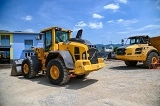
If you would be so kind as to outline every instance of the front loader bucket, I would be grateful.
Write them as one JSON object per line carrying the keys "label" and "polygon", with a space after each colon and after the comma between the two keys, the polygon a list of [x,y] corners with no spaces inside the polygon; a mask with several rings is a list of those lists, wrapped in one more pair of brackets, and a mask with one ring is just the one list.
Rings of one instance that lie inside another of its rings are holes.
{"label": "front loader bucket", "polygon": [[15,76],[22,75],[22,73],[21,66],[24,59],[20,59],[20,60],[13,61],[11,72],[11,76]]}

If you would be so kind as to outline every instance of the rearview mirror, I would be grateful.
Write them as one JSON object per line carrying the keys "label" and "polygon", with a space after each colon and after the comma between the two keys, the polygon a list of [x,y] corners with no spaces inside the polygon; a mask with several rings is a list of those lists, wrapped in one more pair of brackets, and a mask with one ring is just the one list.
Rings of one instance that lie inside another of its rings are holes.
{"label": "rearview mirror", "polygon": [[121,41],[122,47],[124,44],[124,39],[122,39]]}
{"label": "rearview mirror", "polygon": [[43,35],[45,34],[43,33],[39,33],[39,39],[41,40]]}

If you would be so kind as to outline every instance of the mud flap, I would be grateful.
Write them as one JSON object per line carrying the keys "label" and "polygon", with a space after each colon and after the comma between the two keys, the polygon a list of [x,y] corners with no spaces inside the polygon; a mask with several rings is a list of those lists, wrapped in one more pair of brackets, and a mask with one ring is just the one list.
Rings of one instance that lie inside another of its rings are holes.
{"label": "mud flap", "polygon": [[11,72],[11,76],[15,76],[22,75],[22,73],[21,66],[24,59],[20,59],[20,60],[13,61]]}

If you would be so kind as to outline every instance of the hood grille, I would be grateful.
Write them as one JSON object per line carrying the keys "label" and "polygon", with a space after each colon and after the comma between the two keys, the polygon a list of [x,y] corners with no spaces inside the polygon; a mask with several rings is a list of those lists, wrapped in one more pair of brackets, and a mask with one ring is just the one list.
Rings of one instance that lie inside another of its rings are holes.
{"label": "hood grille", "polygon": [[117,48],[117,55],[125,55],[126,54],[125,51],[127,49],[123,48],[119,48],[118,50]]}
{"label": "hood grille", "polygon": [[97,52],[98,52],[95,46],[89,45],[88,44],[89,50],[87,51],[89,54],[89,58],[88,59],[90,60],[91,64],[95,64],[98,63],[98,59]]}

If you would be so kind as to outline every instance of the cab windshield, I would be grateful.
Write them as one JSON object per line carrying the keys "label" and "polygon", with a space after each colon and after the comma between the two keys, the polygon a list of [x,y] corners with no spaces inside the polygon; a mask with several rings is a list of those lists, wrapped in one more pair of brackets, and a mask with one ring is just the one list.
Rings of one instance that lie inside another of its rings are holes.
{"label": "cab windshield", "polygon": [[144,40],[142,37],[130,37],[132,38],[128,38],[126,42],[126,44],[132,45],[135,44],[145,44],[147,42],[145,41]]}
{"label": "cab windshield", "polygon": [[132,44],[136,44],[140,43],[140,38],[130,38],[130,42],[131,46]]}
{"label": "cab windshield", "polygon": [[[69,38],[69,33],[67,32],[60,31],[56,31],[55,35],[56,33],[55,38],[56,36],[55,42],[57,43],[67,41]],[[49,50],[52,45],[52,31],[50,30],[51,31],[46,31],[45,34],[45,51],[49,51]]]}
{"label": "cab windshield", "polygon": [[69,33],[67,32],[60,31],[56,31],[56,43],[61,42],[67,41],[69,38]]}

